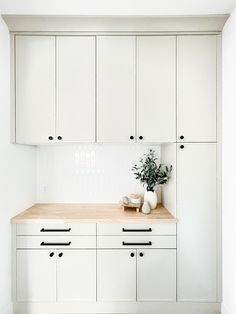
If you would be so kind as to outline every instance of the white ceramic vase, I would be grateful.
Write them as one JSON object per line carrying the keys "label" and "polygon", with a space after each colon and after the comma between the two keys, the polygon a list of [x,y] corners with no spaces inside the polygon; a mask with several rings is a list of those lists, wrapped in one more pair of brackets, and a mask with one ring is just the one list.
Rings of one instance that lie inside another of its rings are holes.
{"label": "white ceramic vase", "polygon": [[151,209],[148,202],[146,201],[144,201],[142,208],[142,213],[145,214],[149,214],[151,211]]}
{"label": "white ceramic vase", "polygon": [[148,203],[151,209],[155,209],[157,205],[158,201],[157,193],[154,191],[145,191],[144,196],[144,201]]}

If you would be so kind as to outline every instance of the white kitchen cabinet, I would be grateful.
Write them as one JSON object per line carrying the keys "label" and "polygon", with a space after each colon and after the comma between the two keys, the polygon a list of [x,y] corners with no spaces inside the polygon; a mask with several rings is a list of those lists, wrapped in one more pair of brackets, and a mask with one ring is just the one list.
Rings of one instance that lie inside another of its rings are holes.
{"label": "white kitchen cabinet", "polygon": [[138,36],[137,39],[137,139],[146,142],[175,142],[176,138],[176,36]]}
{"label": "white kitchen cabinet", "polygon": [[57,299],[59,302],[76,301],[96,301],[96,250],[57,250],[58,259],[57,260]]}
{"label": "white kitchen cabinet", "polygon": [[135,55],[135,36],[98,36],[97,39],[97,138],[98,142],[131,142],[135,140]]}
{"label": "white kitchen cabinet", "polygon": [[50,250],[34,249],[17,249],[17,280],[17,301],[22,302],[48,302],[91,301],[96,301],[96,250],[87,249],[79,250],[63,250],[54,248]]}
{"label": "white kitchen cabinet", "polygon": [[216,184],[217,180],[216,171],[216,144],[211,143],[180,144],[177,150],[177,167],[178,171],[177,182],[177,213],[178,223],[177,264],[178,270],[177,274],[178,282],[178,301],[209,302],[215,302],[217,297],[217,205]]}
{"label": "white kitchen cabinet", "polygon": [[17,271],[16,286],[17,284],[16,292],[17,302],[56,302],[56,257],[55,250],[17,250],[16,255],[17,253],[16,262]]}
{"label": "white kitchen cabinet", "polygon": [[145,249],[137,250],[137,301],[176,301],[176,250],[172,249],[155,249],[151,250]]}
{"label": "white kitchen cabinet", "polygon": [[57,64],[56,68],[57,86],[57,111],[56,132],[57,140],[62,141],[87,142],[95,142],[95,36],[58,36],[56,39],[56,56]]}
{"label": "white kitchen cabinet", "polygon": [[37,144],[51,142],[55,139],[55,36],[15,36],[15,94],[16,112],[15,117],[16,121],[16,143]]}
{"label": "white kitchen cabinet", "polygon": [[109,249],[105,250],[97,250],[97,297],[98,301],[136,301],[136,250],[122,249]]}
{"label": "white kitchen cabinet", "polygon": [[216,101],[217,94],[216,90],[217,86],[217,37],[214,35],[197,35],[192,36],[178,36],[177,39],[177,133],[178,141],[195,142],[212,142],[216,141]]}

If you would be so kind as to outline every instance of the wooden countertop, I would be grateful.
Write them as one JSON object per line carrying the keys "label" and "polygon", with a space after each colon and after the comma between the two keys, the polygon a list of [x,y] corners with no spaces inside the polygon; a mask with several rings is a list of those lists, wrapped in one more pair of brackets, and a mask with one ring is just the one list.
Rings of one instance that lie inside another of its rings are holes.
{"label": "wooden countertop", "polygon": [[156,209],[152,210],[149,215],[145,215],[142,213],[137,213],[135,210],[123,211],[120,204],[68,204],[57,203],[53,204],[36,204],[28,209],[20,213],[11,219],[11,223],[117,223],[121,222],[134,223],[144,223],[148,222],[157,223],[176,223],[177,221],[168,210],[159,204]]}

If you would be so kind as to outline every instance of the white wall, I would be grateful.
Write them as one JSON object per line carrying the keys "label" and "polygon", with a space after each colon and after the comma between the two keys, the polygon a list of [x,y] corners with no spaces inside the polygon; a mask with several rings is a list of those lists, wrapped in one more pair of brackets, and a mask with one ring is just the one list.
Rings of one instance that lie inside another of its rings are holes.
{"label": "white wall", "polygon": [[11,239],[10,218],[18,212],[29,206],[34,202],[35,194],[35,149],[31,147],[26,147],[10,144],[10,100],[9,77],[10,73],[9,68],[9,33],[3,21],[0,16],[0,235],[1,243],[0,266],[0,314],[11,314],[11,291],[10,287],[11,281]]}
{"label": "white wall", "polygon": [[236,210],[235,199],[236,187],[235,183],[236,171],[236,150],[235,146],[236,140],[236,68],[236,9],[227,22],[223,32],[223,309],[222,314],[236,314]]}
{"label": "white wall", "polygon": [[154,148],[160,158],[160,146],[136,145],[102,145],[104,144],[84,145],[63,144],[56,146],[42,146],[37,148],[37,203],[58,202],[70,203],[103,202],[118,202],[125,195],[135,192],[143,192],[144,188],[134,177],[131,168],[149,148]]}

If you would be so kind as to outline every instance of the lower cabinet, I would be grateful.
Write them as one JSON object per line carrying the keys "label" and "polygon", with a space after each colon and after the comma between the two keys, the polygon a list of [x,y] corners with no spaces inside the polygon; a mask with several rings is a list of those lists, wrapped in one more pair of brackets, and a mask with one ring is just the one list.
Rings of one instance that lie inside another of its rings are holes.
{"label": "lower cabinet", "polygon": [[22,302],[53,302],[60,301],[64,302],[69,301],[96,301],[96,250],[63,250],[57,249],[47,250],[29,249],[27,250],[17,250],[17,301]]}
{"label": "lower cabinet", "polygon": [[137,250],[137,301],[176,301],[176,249],[158,249],[150,250],[147,249],[143,250]]}
{"label": "lower cabinet", "polygon": [[16,295],[17,301],[22,302],[52,302],[56,301],[56,256],[55,251],[47,250],[29,250],[17,250],[16,263],[17,263],[16,272],[17,276],[16,281]]}
{"label": "lower cabinet", "polygon": [[98,301],[176,301],[176,249],[135,249],[131,250],[125,249],[108,249],[106,250],[98,250],[97,254],[98,284]]}
{"label": "lower cabinet", "polygon": [[[119,303],[118,308],[124,302],[130,302],[132,308],[136,302],[148,301],[153,302],[167,302],[176,301],[176,242],[175,229],[167,225],[137,225],[117,225],[113,224],[108,227],[102,226],[97,227],[98,236],[94,237],[94,229],[86,230],[84,224],[80,227],[72,226],[68,228],[58,226],[39,226],[37,230],[53,234],[51,235],[33,235],[36,229],[31,226],[24,227],[25,231],[17,227],[16,243],[16,252],[13,272],[16,276],[16,283],[13,287],[13,295],[17,314],[29,314],[41,312],[45,309],[45,313],[70,313],[88,305],[102,307],[108,302]],[[24,307],[29,305],[37,308],[37,304],[43,307],[35,312],[32,308],[26,310]],[[73,232],[77,235],[57,235],[61,232]],[[77,234],[80,232],[91,234],[85,236]],[[109,231],[110,235],[100,235],[105,233],[105,229]],[[141,235],[132,235],[140,232],[149,234]],[[114,236],[119,232],[123,235]],[[129,232],[125,236],[123,232]],[[27,235],[29,231],[32,235]]]}
{"label": "lower cabinet", "polygon": [[97,250],[97,268],[98,292],[97,290],[98,301],[136,301],[136,250],[116,249],[110,249],[106,250]]}
{"label": "lower cabinet", "polygon": [[88,250],[68,250],[58,251],[57,270],[57,301],[96,301],[96,250]]}

